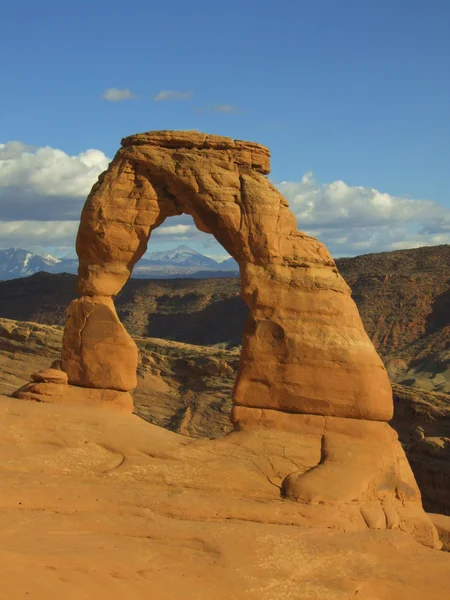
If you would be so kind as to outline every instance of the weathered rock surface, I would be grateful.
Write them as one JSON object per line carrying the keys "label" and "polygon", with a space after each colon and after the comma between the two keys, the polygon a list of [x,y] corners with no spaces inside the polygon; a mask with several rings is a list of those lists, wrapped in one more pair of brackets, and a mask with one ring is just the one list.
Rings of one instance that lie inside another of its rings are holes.
{"label": "weathered rock surface", "polygon": [[[133,393],[135,412],[146,420],[175,432],[196,438],[218,438],[231,431],[232,392],[239,358],[239,349],[227,350],[211,347],[204,347],[148,338],[135,338],[140,354],[137,389]],[[394,419],[391,423],[397,432],[418,483],[425,509],[434,513],[441,512],[450,515],[450,463],[448,456],[450,433],[450,399],[449,395],[427,392],[394,384]],[[51,359],[59,357],[63,330],[48,326],[0,319],[0,394],[9,394],[30,380],[33,373],[45,368]],[[294,415],[275,411],[264,411],[265,427],[269,418],[273,417],[271,427],[277,427],[284,418],[283,428],[294,429],[295,422]],[[49,340],[46,356],[41,356],[42,347],[33,342],[33,338]],[[14,343],[8,331],[22,332]],[[251,409],[250,424],[255,423],[257,410]],[[246,421],[241,413],[241,423]],[[51,398],[38,398],[43,401]],[[305,417],[297,415],[300,420]]]}
{"label": "weathered rock surface", "polygon": [[[195,132],[150,132],[126,138],[108,169],[94,186],[83,209],[77,240],[77,252],[80,260],[78,287],[81,296],[112,296],[118,293],[131,274],[133,266],[145,252],[151,232],[170,216],[182,213],[191,214],[199,229],[213,234],[240,265],[243,297],[251,312],[243,333],[243,346],[233,399],[236,405],[301,413],[386,421],[392,416],[392,394],[387,374],[364,329],[349,290],[325,247],[318,241],[298,231],[286,201],[264,176],[269,172],[269,152],[263,146]],[[69,372],[69,381],[88,386],[115,388],[107,369],[101,369],[102,378],[75,378]],[[76,322],[73,337],[65,337],[62,365],[66,364],[65,354],[81,355],[76,336],[82,324]],[[73,362],[83,363],[81,356]]]}
{"label": "weathered rock surface", "polygon": [[[221,349],[183,344],[163,340],[144,338],[134,338],[139,347],[140,361],[138,368],[137,388],[133,393],[135,411],[146,420],[168,429],[194,437],[220,437],[231,430],[230,414],[232,405],[232,393],[239,357],[239,349],[227,351]],[[23,392],[28,388],[28,382],[56,371],[58,378],[64,377],[64,372],[58,370],[58,360],[61,350],[63,332],[61,328],[31,323],[0,319],[0,394],[11,394],[16,390]],[[45,348],[33,340],[46,340],[48,344]],[[55,370],[46,368],[51,361],[56,365]],[[100,390],[82,388],[81,395],[84,391],[101,392]],[[51,397],[40,399],[51,403]]]}
{"label": "weathered rock surface", "polygon": [[308,468],[295,470],[281,481],[282,495],[308,505],[353,505],[361,507],[361,513],[368,527],[378,529],[401,527],[426,544],[438,545],[437,538],[430,528],[428,518],[423,518],[420,493],[405,455],[397,439],[397,435],[386,423],[312,415],[281,415],[276,411],[260,411],[256,419],[253,410],[235,406],[234,413],[244,411],[238,417],[241,430],[253,432],[257,435],[266,430],[279,430],[301,435],[302,447],[315,455],[315,465]]}
{"label": "weathered rock surface", "polygon": [[450,245],[438,246],[367,255],[338,261],[339,270],[352,289],[354,298],[358,306],[365,328],[379,353],[382,357],[392,380],[398,383],[437,392],[450,392]]}
{"label": "weathered rock surface", "polygon": [[[392,391],[386,370],[365,331],[349,289],[324,245],[297,230],[295,218],[285,200],[264,176],[269,172],[269,150],[256,144],[191,132],[150,132],[123,139],[121,149],[93,187],[83,209],[77,239],[79,261],[78,288],[81,298],[70,303],[64,334],[61,367],[67,374],[69,384],[35,382],[16,393],[23,398],[52,398],[71,404],[81,390],[128,392],[136,386],[137,348],[117,317],[112,297],[119,292],[130,276],[133,267],[145,251],[152,231],[171,215],[189,213],[200,230],[213,234],[240,266],[242,294],[250,313],[244,329],[242,349],[233,393],[235,438],[259,445],[253,452],[258,456],[268,444],[286,439],[282,455],[268,459],[274,470],[267,478],[286,498],[306,507],[310,518],[329,513],[336,525],[345,530],[388,529],[404,531],[431,548],[441,547],[434,525],[422,509],[420,493],[400,444],[387,423],[393,412]],[[101,398],[100,403],[114,403],[115,398]],[[296,430],[285,426],[289,417]],[[297,454],[298,440],[303,442]]]}
{"label": "weathered rock surface", "polygon": [[450,552],[450,516],[446,515],[438,514],[429,514],[430,517],[437,530],[440,539],[443,545],[443,550]]}
{"label": "weathered rock surface", "polygon": [[379,505],[305,505],[279,499],[281,479],[293,469],[306,470],[319,458],[313,437],[302,447],[297,434],[267,430],[257,434],[238,432],[219,440],[194,440],[160,429],[132,415],[121,415],[89,408],[61,406],[0,398],[0,474],[2,482],[0,498],[0,575],[2,595],[9,600],[63,598],[69,600],[147,600],[154,597],[163,600],[282,600],[352,600],[359,597],[369,600],[443,600],[450,597],[450,554],[427,548],[402,531],[400,523],[380,518]]}
{"label": "weathered rock surface", "polygon": [[[78,386],[69,385],[65,382],[60,383],[39,381],[29,383],[15,391],[12,395],[16,398],[24,400],[30,400],[47,403],[67,405],[90,406],[96,408],[102,408],[119,412],[133,412],[133,397],[127,392],[108,389],[87,388]],[[43,379],[44,376],[42,371],[32,375],[32,379]]]}
{"label": "weathered rock surface", "polygon": [[0,348],[4,351],[27,353],[31,356],[39,355],[45,357],[51,357],[61,353],[61,345],[62,327],[56,326],[45,326],[32,322],[26,322],[7,319],[0,319]]}
{"label": "weathered rock surface", "polygon": [[49,383],[67,385],[68,383],[68,378],[67,373],[63,371],[59,368],[46,368],[48,369],[43,369],[31,375],[32,381],[38,383]]}
{"label": "weathered rock surface", "polygon": [[411,465],[422,493],[423,504],[426,510],[430,512],[450,514],[450,395],[446,394],[429,392],[415,388],[393,384],[394,391],[395,409],[392,425],[398,433]]}
{"label": "weathered rock surface", "polygon": [[138,353],[136,345],[121,323],[115,310],[114,304],[111,298],[94,296],[81,298],[72,302],[68,310],[66,324],[64,331],[61,364],[62,369],[67,373],[70,384],[91,388],[114,389],[124,391],[131,391],[137,386],[136,372],[138,361]]}

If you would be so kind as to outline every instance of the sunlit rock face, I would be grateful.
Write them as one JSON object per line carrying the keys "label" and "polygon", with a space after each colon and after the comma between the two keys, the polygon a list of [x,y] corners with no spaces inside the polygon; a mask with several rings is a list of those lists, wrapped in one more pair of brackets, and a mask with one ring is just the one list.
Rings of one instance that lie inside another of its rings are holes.
{"label": "sunlit rock face", "polygon": [[[235,405],[302,413],[388,421],[392,414],[391,390],[386,372],[364,330],[356,307],[326,248],[318,241],[298,231],[295,219],[282,195],[271,185],[266,176],[270,169],[268,149],[261,145],[193,132],[162,131],[139,134],[126,138],[108,169],[94,186],[83,209],[77,241],[79,260],[78,292],[99,304],[99,297],[111,297],[118,293],[129,277],[135,264],[146,250],[152,231],[168,217],[183,213],[191,215],[199,229],[212,234],[238,262],[241,270],[242,294],[250,309],[250,316],[243,333],[243,349],[234,394]],[[83,386],[129,390],[133,388],[135,365],[132,359],[125,361],[118,356],[127,352],[131,342],[110,317],[90,315],[91,329],[98,320],[97,333],[103,328],[112,353],[103,352],[105,367],[92,377],[93,363],[101,363],[100,353],[77,346],[76,331],[80,326],[71,308],[64,341],[63,369],[67,371],[70,383]],[[89,376],[82,364],[91,366]],[[128,383],[118,384],[118,377]]]}
{"label": "sunlit rock face", "polygon": [[77,240],[79,297],[68,308],[60,367],[67,374],[67,383],[53,374],[38,374],[33,383],[17,392],[20,397],[58,403],[75,403],[132,412],[131,391],[136,387],[137,347],[117,317],[113,299],[130,277],[134,265],[146,251],[152,231],[172,215],[190,214],[199,230],[212,234],[240,265],[242,295],[250,310],[243,334],[243,346],[233,394],[232,420],[239,440],[262,440],[268,431],[278,457],[281,497],[310,506],[311,518],[319,519],[324,506],[335,507],[340,529],[395,529],[406,532],[428,546],[440,547],[435,528],[422,509],[420,493],[396,434],[387,424],[393,413],[392,391],[386,371],[366,333],[348,287],[324,245],[300,231],[284,197],[268,182],[269,151],[261,145],[193,132],[147,132],[125,138],[113,161],[95,184],[83,208]]}

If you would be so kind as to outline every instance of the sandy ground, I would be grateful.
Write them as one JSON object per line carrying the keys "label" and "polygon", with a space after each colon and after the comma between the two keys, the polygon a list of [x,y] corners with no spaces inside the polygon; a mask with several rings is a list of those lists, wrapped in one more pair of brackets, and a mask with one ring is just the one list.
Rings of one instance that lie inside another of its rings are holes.
{"label": "sandy ground", "polygon": [[450,555],[421,545],[405,534],[393,531],[339,531],[339,514],[317,507],[312,514],[306,507],[283,499],[269,463],[278,460],[278,470],[287,469],[290,459],[306,470],[311,457],[301,445],[288,457],[279,450],[291,441],[281,435],[262,437],[249,434],[233,434],[221,440],[193,440],[150,424],[133,415],[125,416],[87,408],[62,407],[0,397],[0,464],[2,483],[0,494],[0,598],[7,600],[25,599],[106,600],[201,600],[205,599],[319,600],[444,600],[450,597]]}

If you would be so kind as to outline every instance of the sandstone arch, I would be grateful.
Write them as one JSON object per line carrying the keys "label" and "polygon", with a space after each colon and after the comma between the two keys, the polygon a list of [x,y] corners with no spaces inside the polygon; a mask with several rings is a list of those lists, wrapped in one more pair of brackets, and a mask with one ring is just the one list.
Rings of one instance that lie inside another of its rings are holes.
{"label": "sandstone arch", "polygon": [[[392,415],[391,388],[384,368],[364,330],[356,307],[326,248],[318,241],[300,232],[286,201],[266,178],[270,168],[268,150],[261,145],[193,132],[162,131],[135,135],[122,140],[122,145],[108,169],[94,186],[83,209],[77,241],[79,260],[78,290],[82,297],[71,306],[64,341],[62,365],[73,385],[128,391],[135,387],[136,352],[131,341],[119,324],[110,298],[118,293],[130,276],[134,265],[144,253],[152,231],[170,216],[183,213],[191,214],[199,230],[213,234],[240,265],[243,296],[250,309],[250,318],[244,331],[242,354],[234,392],[235,406],[280,410],[289,412],[380,420],[389,420]],[[86,339],[93,339],[90,349],[80,343],[80,330]],[[105,341],[96,338],[102,331],[111,336]],[[244,412],[236,407],[235,419]]]}
{"label": "sandstone arch", "polygon": [[145,251],[152,231],[171,215],[190,213],[199,229],[212,234],[239,263],[243,296],[251,312],[243,334],[243,346],[234,391],[233,419],[240,442],[264,454],[267,441],[276,456],[281,495],[298,501],[309,508],[308,517],[321,523],[325,510],[337,527],[345,530],[376,529],[401,529],[429,546],[439,547],[436,530],[422,509],[420,492],[395,433],[386,422],[392,417],[393,405],[390,385],[385,368],[366,334],[348,288],[323,244],[299,231],[287,203],[265,176],[269,171],[269,151],[261,145],[193,132],[161,131],[128,136],[109,167],[93,187],[83,209],[77,241],[79,260],[78,290],[81,297],[69,306],[60,363],[33,376],[33,382],[16,391],[16,397],[41,401],[83,404],[132,412],[133,404],[129,392],[136,386],[137,348],[116,315],[113,298],[127,281],[134,266]]}

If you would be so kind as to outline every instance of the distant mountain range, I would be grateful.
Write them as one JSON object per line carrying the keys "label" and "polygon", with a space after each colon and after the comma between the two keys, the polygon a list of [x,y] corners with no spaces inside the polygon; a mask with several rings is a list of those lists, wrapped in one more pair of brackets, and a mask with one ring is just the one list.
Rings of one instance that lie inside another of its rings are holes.
{"label": "distant mountain range", "polygon": [[211,258],[207,257],[185,245],[180,245],[173,250],[160,252],[155,252],[148,254],[145,258],[141,259],[140,263],[150,266],[161,266],[172,265],[190,267],[213,268],[217,269],[217,267],[220,263]]}
{"label": "distant mountain range", "polygon": [[[237,275],[239,271],[238,265],[232,257],[220,263],[185,245],[181,245],[171,251],[149,253],[137,263],[133,272],[133,278],[195,278],[232,277]],[[76,273],[78,268],[78,259],[70,256],[58,258],[48,254],[36,254],[24,249],[16,248],[12,248],[5,250],[0,250],[0,280],[8,280],[32,275],[38,272],[61,273]]]}
{"label": "distant mountain range", "polygon": [[36,254],[24,249],[16,248],[11,248],[7,250],[0,250],[0,280],[6,280],[28,276],[40,271],[45,271],[54,273],[59,272],[58,268],[62,261],[59,259],[49,254]]}

